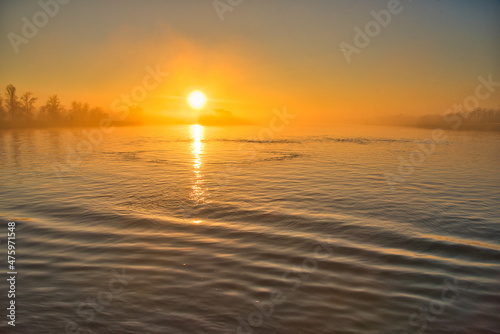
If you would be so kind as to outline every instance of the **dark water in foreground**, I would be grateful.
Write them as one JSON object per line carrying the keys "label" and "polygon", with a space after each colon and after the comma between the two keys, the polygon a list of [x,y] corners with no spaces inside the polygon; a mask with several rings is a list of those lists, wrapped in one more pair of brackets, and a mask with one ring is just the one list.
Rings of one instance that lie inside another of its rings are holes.
{"label": "dark water in foreground", "polygon": [[[0,192],[1,246],[5,255],[7,221],[17,221],[17,323],[14,331],[5,321],[7,294],[4,278],[1,293],[2,333],[394,333],[500,333],[500,176],[500,135],[496,133],[450,132],[445,142],[433,143],[430,130],[387,128],[339,128],[283,133],[270,142],[256,139],[259,128],[211,128],[189,127],[118,128],[97,146],[85,147],[80,129],[9,130],[0,132]],[[68,159],[68,148],[90,153]],[[414,169],[400,165],[400,159],[411,160],[417,165]],[[393,184],[388,183],[383,173],[392,173]],[[429,152],[411,154],[421,147]]]}

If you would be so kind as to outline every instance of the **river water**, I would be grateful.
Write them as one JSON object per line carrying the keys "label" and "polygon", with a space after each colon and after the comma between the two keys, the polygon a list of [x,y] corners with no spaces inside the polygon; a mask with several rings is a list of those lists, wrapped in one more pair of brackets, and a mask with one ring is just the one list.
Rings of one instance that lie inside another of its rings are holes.
{"label": "river water", "polygon": [[[211,127],[193,126],[116,127],[110,134],[91,129],[0,130],[0,225],[4,252],[8,221],[16,221],[16,330],[2,321],[1,333],[298,333],[499,333],[500,323],[500,134],[487,132],[445,132],[433,137],[432,130],[377,127],[292,128],[272,135],[258,127]],[[0,306],[7,308],[7,286],[3,278]]]}

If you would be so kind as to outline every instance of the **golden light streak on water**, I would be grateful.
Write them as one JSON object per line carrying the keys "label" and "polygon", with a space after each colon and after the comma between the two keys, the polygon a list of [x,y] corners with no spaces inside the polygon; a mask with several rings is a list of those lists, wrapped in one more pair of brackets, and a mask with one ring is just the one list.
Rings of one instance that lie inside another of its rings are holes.
{"label": "golden light streak on water", "polygon": [[[202,125],[195,124],[190,127],[192,142],[191,149],[193,157],[193,171],[195,176],[190,197],[194,205],[202,205],[205,201],[205,191],[203,186],[204,182],[202,172],[202,167],[203,163],[202,159],[204,147],[203,140],[204,129]],[[198,220],[194,221],[192,222],[198,224],[202,222]]]}

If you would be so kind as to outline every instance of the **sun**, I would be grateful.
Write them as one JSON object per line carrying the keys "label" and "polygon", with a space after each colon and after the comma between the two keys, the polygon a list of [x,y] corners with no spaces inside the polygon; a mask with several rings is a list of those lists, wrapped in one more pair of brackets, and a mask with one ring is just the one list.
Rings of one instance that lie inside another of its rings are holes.
{"label": "sun", "polygon": [[189,95],[188,100],[188,102],[191,107],[195,109],[201,109],[205,106],[207,99],[205,95],[200,91],[194,91]]}

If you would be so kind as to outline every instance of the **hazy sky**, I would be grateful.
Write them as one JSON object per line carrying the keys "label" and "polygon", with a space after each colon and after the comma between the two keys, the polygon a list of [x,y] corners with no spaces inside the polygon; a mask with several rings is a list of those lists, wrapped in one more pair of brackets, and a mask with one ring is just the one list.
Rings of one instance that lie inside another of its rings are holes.
{"label": "hazy sky", "polygon": [[[33,16],[42,9],[37,1],[0,0],[0,61],[0,85],[14,84],[21,93],[30,89],[43,100],[50,94],[57,93],[67,106],[71,100],[80,100],[109,109],[114,101],[143,83],[148,67],[170,73],[159,86],[148,91],[147,97],[139,103],[149,112],[180,116],[192,112],[185,103],[185,96],[195,88],[207,93],[210,108],[224,108],[241,117],[265,120],[274,108],[285,106],[299,112],[305,123],[319,123],[340,118],[405,113],[409,114],[440,113],[474,93],[478,82],[477,77],[491,75],[494,81],[500,82],[500,1],[402,0],[397,14],[392,14],[390,23],[373,34],[368,45],[352,55],[350,64],[346,60],[346,50],[338,46],[343,42],[355,46],[355,26],[365,30],[365,25],[374,19],[370,11],[386,10],[391,1],[317,0],[244,0],[230,11],[224,12],[222,21],[211,0],[146,0],[140,1],[73,0],[59,7],[59,11],[24,44],[19,44],[17,55],[7,34],[12,32],[22,37],[23,16],[33,23]],[[500,104],[500,86],[490,98],[481,102],[481,106],[498,108]],[[41,0],[48,3],[56,0]]]}

